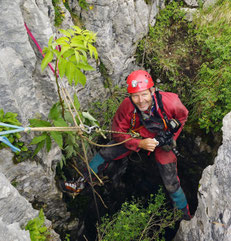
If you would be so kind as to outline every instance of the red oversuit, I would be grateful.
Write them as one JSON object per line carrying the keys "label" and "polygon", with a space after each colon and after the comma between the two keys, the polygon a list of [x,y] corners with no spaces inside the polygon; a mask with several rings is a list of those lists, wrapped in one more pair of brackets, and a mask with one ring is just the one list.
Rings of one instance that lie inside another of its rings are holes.
{"label": "red oversuit", "polygon": [[[173,151],[166,151],[161,148],[163,147],[155,147],[154,154],[161,177],[168,192],[175,206],[179,209],[183,210],[184,213],[189,213],[186,197],[181,187],[177,172],[177,158]],[[102,148],[90,163],[91,168],[97,172],[99,166],[106,161],[120,159],[128,155],[132,151],[138,152],[140,150],[138,146],[141,139],[137,138],[134,138],[122,144],[117,146]],[[181,122],[181,127],[175,134],[173,138],[175,140],[177,139],[188,117],[188,111],[176,94],[168,92],[160,92],[165,113],[169,119],[176,119]],[[125,98],[119,107],[113,119],[112,130],[115,131],[126,133],[131,129],[131,121],[133,117],[135,107],[129,98]],[[136,113],[134,130],[135,128],[142,138],[153,138],[158,134],[149,131],[143,126],[141,129],[141,124],[138,113]],[[126,134],[113,133],[113,141],[108,144],[111,144],[116,142],[118,143],[130,138],[132,135]],[[155,92],[154,95],[154,107],[158,115],[161,115],[161,110],[158,104]]]}

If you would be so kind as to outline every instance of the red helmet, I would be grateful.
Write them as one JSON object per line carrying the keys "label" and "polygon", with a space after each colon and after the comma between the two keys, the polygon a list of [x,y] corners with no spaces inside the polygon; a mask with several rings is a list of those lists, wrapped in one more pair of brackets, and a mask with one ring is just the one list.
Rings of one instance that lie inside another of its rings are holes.
{"label": "red helmet", "polygon": [[146,90],[154,86],[154,83],[149,73],[143,70],[139,70],[132,72],[127,78],[127,92],[130,93],[134,93]]}

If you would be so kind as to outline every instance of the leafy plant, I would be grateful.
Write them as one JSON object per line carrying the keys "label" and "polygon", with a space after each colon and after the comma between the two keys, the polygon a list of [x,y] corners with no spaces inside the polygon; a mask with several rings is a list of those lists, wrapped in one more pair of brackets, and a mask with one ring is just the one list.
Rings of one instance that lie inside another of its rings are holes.
{"label": "leafy plant", "polygon": [[124,240],[122,241],[139,240],[157,240],[164,240],[165,227],[173,228],[176,221],[179,220],[182,214],[181,211],[171,210],[166,209],[165,196],[161,187],[158,192],[155,196],[151,195],[146,208],[142,204],[140,200],[135,200],[131,202],[126,202],[122,204],[121,210],[120,210],[110,218],[107,216],[104,217],[101,224],[97,226],[98,236],[98,240],[103,241],[109,240],[117,241]]}
{"label": "leafy plant", "polygon": [[[4,123],[18,126],[22,126],[22,124],[18,121],[17,117],[18,115],[17,113],[7,112],[5,114],[3,109],[0,109],[0,122]],[[12,144],[23,151],[25,152],[29,149],[25,146],[24,142],[20,141],[21,135],[17,132],[15,133],[14,133],[3,135],[7,137],[11,144]],[[13,128],[3,126],[0,126],[0,132],[3,131],[13,130],[11,129]],[[0,149],[2,149],[4,147],[9,147],[0,141]]]}
{"label": "leafy plant", "polygon": [[201,47],[201,53],[204,61],[197,76],[197,84],[194,90],[193,95],[192,103],[194,107],[193,110],[193,114],[197,113],[200,127],[206,129],[207,133],[209,130],[218,131],[222,128],[222,119],[231,109],[231,102],[230,98],[231,90],[231,69],[230,65],[231,57],[231,31],[230,27],[231,21],[230,14],[231,6],[231,2],[227,0],[218,1],[217,5],[205,10],[201,10],[200,14],[194,20],[196,26],[197,40]]}
{"label": "leafy plant", "polygon": [[[64,36],[54,40],[53,36],[49,39],[48,46],[44,48],[43,52],[46,53],[41,65],[43,71],[51,61],[55,58],[56,62],[58,63],[59,73],[60,78],[66,76],[70,85],[72,85],[73,81],[76,86],[79,82],[84,86],[86,82],[86,78],[82,71],[91,71],[95,69],[92,66],[88,64],[87,57],[88,52],[90,57],[97,59],[98,55],[96,48],[92,45],[95,41],[96,37],[96,34],[92,32],[87,30],[83,30],[76,26],[72,26],[72,29],[65,30],[61,29],[59,30]],[[61,48],[61,51],[58,51],[58,48]]]}
{"label": "leafy plant", "polygon": [[54,7],[55,13],[54,25],[57,27],[60,26],[65,18],[65,14],[64,13],[59,5],[61,1],[59,0],[52,0],[52,3]]}
{"label": "leafy plant", "polygon": [[[63,164],[66,164],[66,160],[73,156],[77,156],[77,152],[79,151],[79,143],[80,137],[74,132],[68,132],[62,131],[64,132],[52,131],[45,131],[40,135],[38,135],[33,138],[30,144],[32,145],[36,145],[35,152],[34,150],[33,157],[45,146],[47,152],[49,152],[51,148],[52,144],[52,139],[56,143],[63,152],[63,156],[60,162],[60,166],[62,169]],[[32,127],[67,127],[71,125],[73,126],[74,122],[70,113],[67,108],[65,108],[64,117],[63,119],[62,115],[62,111],[60,103],[56,103],[50,110],[48,117],[48,120],[32,119],[29,120]],[[88,112],[80,112],[81,118],[86,125],[94,126],[99,124]],[[77,118],[76,121],[79,125],[79,121]]]}
{"label": "leafy plant", "polygon": [[78,0],[79,6],[84,9],[87,10],[89,10],[90,5],[88,4],[86,0]]}
{"label": "leafy plant", "polygon": [[44,223],[45,222],[45,218],[43,210],[41,209],[39,213],[39,216],[31,220],[29,220],[25,228],[26,231],[27,229],[30,233],[30,235],[31,241],[45,241],[49,240],[49,237],[50,233]]}
{"label": "leafy plant", "polygon": [[[80,104],[76,94],[74,94],[73,99],[69,101],[75,104],[71,107],[61,99],[62,94],[66,95],[63,87],[61,81],[66,77],[69,84],[72,85],[82,84],[84,86],[86,83],[86,75],[81,71],[91,71],[95,69],[92,66],[88,64],[88,56],[97,60],[98,56],[97,49],[92,45],[95,42],[96,34],[87,30],[83,30],[76,26],[74,26],[70,29],[65,30],[61,29],[59,31],[64,35],[56,40],[53,36],[49,39],[48,46],[44,48],[45,58],[42,60],[41,67],[43,71],[54,58],[56,65],[55,71],[56,81],[59,98],[59,102],[53,105],[48,116],[48,121],[35,119],[30,120],[31,126],[36,127],[66,127],[74,125],[74,120],[79,125],[81,119],[83,124],[97,124],[97,122],[89,113],[80,111]],[[31,144],[37,144],[34,155],[45,146],[48,152],[51,148],[51,140],[53,139],[65,153],[65,157],[61,162],[61,167],[66,159],[76,154],[76,149],[78,149],[78,143],[77,141],[79,137],[73,132],[62,132],[52,131],[50,132],[44,132],[42,135],[34,137]],[[78,118],[73,119],[72,111],[75,109],[78,113]],[[59,71],[59,79],[58,76],[57,67]]]}
{"label": "leafy plant", "polygon": [[[80,23],[81,26],[82,24],[80,20],[80,17],[79,17],[74,13],[70,7],[69,2],[68,0],[52,0],[52,3],[54,7],[55,13],[54,25],[57,27],[59,27],[62,23],[65,18],[65,14],[60,5],[62,2],[64,6],[69,12],[72,17],[73,21],[76,22]],[[86,0],[78,0],[79,5],[82,9],[86,10],[93,9],[93,6],[88,4]]]}

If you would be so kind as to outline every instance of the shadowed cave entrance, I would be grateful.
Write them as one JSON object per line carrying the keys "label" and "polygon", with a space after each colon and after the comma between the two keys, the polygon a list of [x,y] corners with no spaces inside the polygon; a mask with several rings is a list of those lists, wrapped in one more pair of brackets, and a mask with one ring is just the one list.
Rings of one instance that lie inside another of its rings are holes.
{"label": "shadowed cave entrance", "polygon": [[[96,196],[100,217],[104,217],[106,213],[112,215],[120,209],[122,204],[126,201],[130,201],[132,197],[149,199],[150,194],[155,194],[163,184],[156,164],[153,155],[148,156],[146,151],[141,151],[138,153],[133,153],[127,158],[110,162],[108,166],[103,172],[103,176],[108,177],[105,181],[103,186],[95,186],[96,190],[100,195],[108,208],[105,208],[101,201]],[[221,141],[220,135],[215,138],[212,134],[206,135],[206,141],[202,141],[203,138],[196,137],[188,134],[183,131],[178,139],[178,151],[182,154],[178,158],[178,175],[180,179],[182,187],[186,195],[189,204],[191,215],[195,213],[198,204],[197,197],[197,193],[199,182],[203,171],[208,165],[212,165]],[[91,188],[87,186],[77,197],[73,197],[65,193],[63,197],[73,218],[79,218],[79,223],[78,228],[69,232],[71,241],[95,241],[97,236],[95,225],[99,221]],[[173,239],[179,227],[179,222],[177,222],[174,229],[166,229],[165,241],[169,241]],[[164,189],[169,206],[171,206],[170,198]],[[67,176],[71,174],[67,167],[63,170]],[[65,234],[61,234],[62,240],[65,238]]]}

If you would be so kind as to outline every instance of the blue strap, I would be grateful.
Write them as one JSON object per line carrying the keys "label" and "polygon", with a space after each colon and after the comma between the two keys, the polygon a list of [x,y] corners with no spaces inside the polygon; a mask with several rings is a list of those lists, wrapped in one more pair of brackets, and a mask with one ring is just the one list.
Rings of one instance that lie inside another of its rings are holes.
{"label": "blue strap", "polygon": [[3,135],[9,134],[12,133],[20,132],[26,130],[24,129],[26,128],[17,126],[4,123],[0,122],[0,126],[8,127],[15,128],[14,130],[9,130],[0,132],[0,136]]}
{"label": "blue strap", "polygon": [[9,146],[13,152],[19,152],[22,151],[18,148],[12,145],[8,139],[8,138],[4,136],[0,136],[0,141]]}
{"label": "blue strap", "polygon": [[12,145],[6,136],[2,136],[5,135],[18,132],[24,131],[25,129],[24,127],[20,127],[15,125],[8,124],[0,122],[0,126],[9,127],[14,128],[14,130],[9,130],[0,132],[0,141],[4,143],[5,144],[10,147],[13,152],[20,152],[20,149]]}

